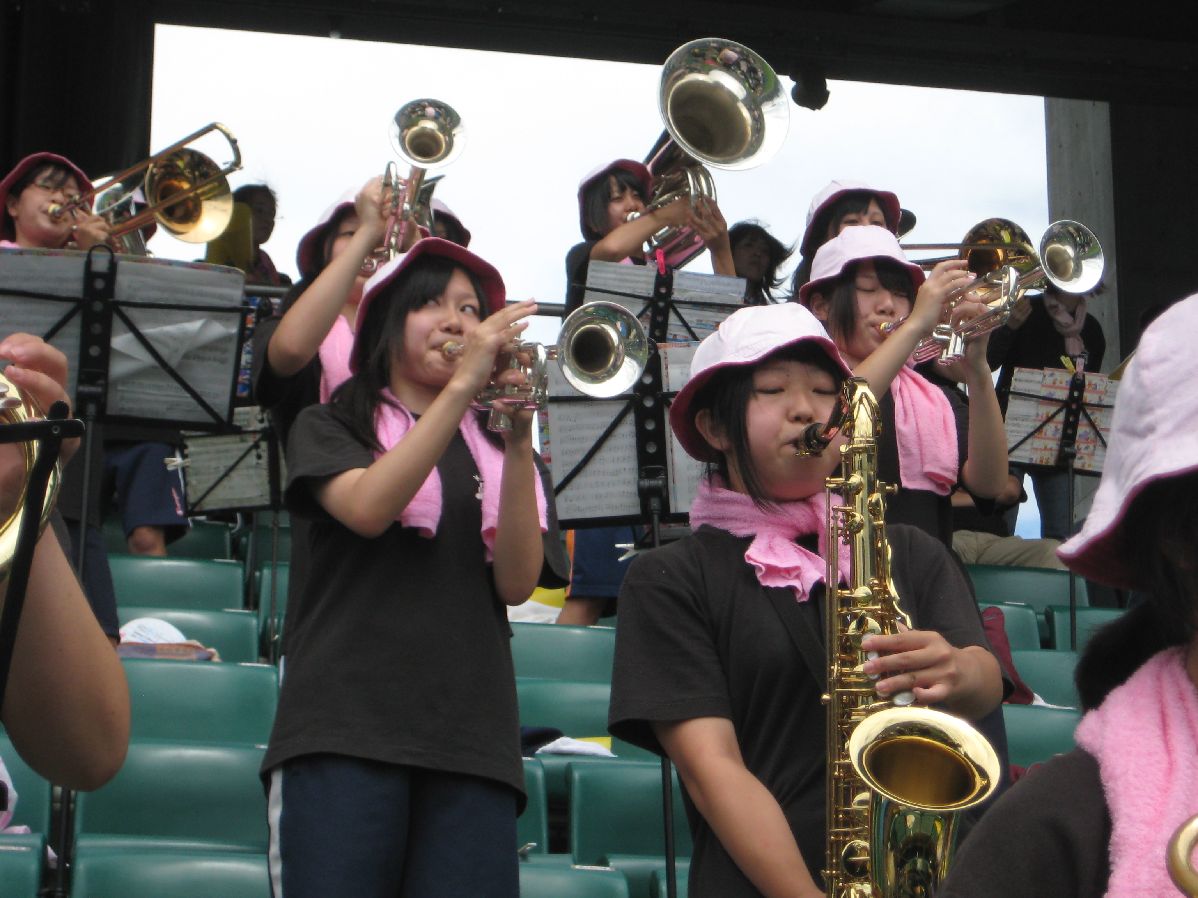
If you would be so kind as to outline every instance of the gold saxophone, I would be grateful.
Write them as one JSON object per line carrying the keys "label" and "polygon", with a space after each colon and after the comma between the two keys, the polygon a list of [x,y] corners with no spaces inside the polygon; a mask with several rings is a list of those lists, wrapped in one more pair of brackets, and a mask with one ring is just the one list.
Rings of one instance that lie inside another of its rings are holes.
{"label": "gold saxophone", "polygon": [[[988,742],[975,728],[948,713],[910,706],[914,695],[902,692],[885,701],[875,693],[874,679],[861,672],[868,655],[860,648],[863,636],[892,634],[911,623],[890,580],[890,548],[884,532],[885,495],[894,488],[877,480],[877,440],[880,428],[877,402],[863,379],[851,378],[844,383],[839,412],[827,426],[814,425],[796,445],[797,454],[817,454],[843,429],[850,441],[842,447],[841,476],[828,478],[826,644],[828,652],[827,717],[827,849],[824,876],[828,898],[891,898],[932,895],[946,872],[955,846],[957,813],[986,799],[998,784],[1001,762]],[[847,586],[838,587],[837,548],[842,542],[850,548],[850,570]],[[834,492],[844,497],[838,505]]]}
{"label": "gold saxophone", "polygon": [[1198,898],[1198,871],[1191,861],[1191,856],[1198,847],[1198,814],[1185,822],[1178,828],[1170,839],[1166,861],[1172,880],[1182,894],[1194,898]]}

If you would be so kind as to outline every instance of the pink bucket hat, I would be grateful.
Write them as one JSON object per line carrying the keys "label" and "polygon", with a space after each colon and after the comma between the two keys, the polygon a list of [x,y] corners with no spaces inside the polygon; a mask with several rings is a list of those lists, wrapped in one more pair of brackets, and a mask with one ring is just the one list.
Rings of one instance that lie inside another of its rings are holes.
{"label": "pink bucket hat", "polygon": [[441,216],[453,219],[461,230],[465,242],[462,246],[468,246],[471,240],[471,233],[465,226],[457,215],[443,202],[436,198],[432,198],[430,205],[434,216]]}
{"label": "pink bucket hat", "polygon": [[304,234],[297,246],[296,259],[297,266],[301,279],[309,279],[317,275],[322,267],[321,255],[328,232],[345,213],[354,209],[354,200],[358,192],[358,188],[350,188],[334,203],[325,210],[316,224]]}
{"label": "pink bucket hat", "polygon": [[602,236],[591,229],[587,224],[584,197],[587,190],[594,182],[617,170],[623,170],[632,174],[638,181],[646,198],[652,196],[653,186],[653,178],[647,167],[643,164],[630,159],[618,159],[612,162],[595,169],[583,178],[578,187],[578,201],[581,232],[586,239],[597,239]]}
{"label": "pink bucket hat", "polygon": [[416,242],[408,252],[393,259],[372,275],[364,286],[356,317],[359,326],[355,338],[354,350],[351,354],[351,370],[356,371],[358,342],[370,303],[407,268],[419,259],[426,256],[440,256],[450,259],[474,275],[478,280],[486,296],[485,301],[489,315],[503,308],[506,302],[506,289],[500,273],[487,262],[464,248],[450,241],[434,237],[424,237]]}
{"label": "pink bucket hat", "polygon": [[755,364],[780,349],[809,341],[819,346],[847,378],[851,372],[820,322],[806,309],[792,302],[740,308],[723,321],[715,332],[706,337],[697,348],[692,360],[689,380],[675,397],[670,407],[670,424],[677,438],[689,455],[701,461],[716,462],[720,456],[706,441],[695,426],[693,404],[696,397],[713,377],[723,369]]}
{"label": "pink bucket hat", "polygon": [[883,212],[887,227],[893,232],[897,231],[901,214],[900,204],[896,194],[878,189],[864,182],[849,180],[834,180],[817,193],[812,200],[806,219],[806,228],[800,246],[800,253],[809,259],[827,230],[827,222],[821,219],[840,198],[849,193],[871,193],[877,200]]}
{"label": "pink bucket hat", "polygon": [[845,228],[840,234],[820,247],[812,263],[811,279],[799,289],[799,301],[807,306],[811,293],[838,278],[849,264],[866,260],[889,259],[899,263],[911,274],[913,290],[918,290],[926,278],[924,270],[905,257],[894,234],[882,227],[865,225]]}
{"label": "pink bucket hat", "polygon": [[1142,490],[1155,481],[1198,471],[1198,391],[1177,387],[1193,380],[1198,371],[1193,354],[1194,333],[1198,332],[1198,293],[1171,306],[1146,329],[1119,386],[1101,480],[1082,530],[1057,550],[1062,561],[1077,574],[1118,588],[1133,589],[1148,586],[1128,548],[1125,521],[1126,513]]}
{"label": "pink bucket hat", "polygon": [[81,191],[88,191],[91,186],[91,181],[77,165],[61,155],[47,152],[39,152],[24,157],[0,182],[0,239],[12,240],[15,236],[12,220],[7,212],[7,199],[15,183],[35,168],[47,165],[56,165],[68,169],[75,178]]}

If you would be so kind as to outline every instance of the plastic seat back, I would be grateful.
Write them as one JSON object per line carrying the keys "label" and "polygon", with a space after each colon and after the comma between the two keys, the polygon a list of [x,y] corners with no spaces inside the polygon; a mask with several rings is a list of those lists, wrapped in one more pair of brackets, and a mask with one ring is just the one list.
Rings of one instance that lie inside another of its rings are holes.
{"label": "plastic seat back", "polygon": [[1021,678],[1038,695],[1051,704],[1077,708],[1080,704],[1074,679],[1078,656],[1076,652],[1045,650],[1021,650],[1012,652],[1012,659]]}
{"label": "plastic seat back", "polygon": [[1076,608],[1077,618],[1077,647],[1071,647],[1070,611],[1068,605],[1051,605],[1046,610],[1051,646],[1056,649],[1067,650],[1071,648],[1080,653],[1085,647],[1094,632],[1109,623],[1120,618],[1125,613],[1124,609],[1092,607],[1080,607]]}
{"label": "plastic seat back", "polygon": [[551,727],[561,730],[565,735],[576,738],[606,736],[608,707],[610,702],[610,684],[606,682],[592,682],[516,677],[520,723],[526,726]]}
{"label": "plastic seat back", "polygon": [[32,769],[17,753],[6,732],[0,729],[0,753],[17,793],[17,800],[11,825],[26,825],[34,833],[48,835],[50,831],[51,803],[51,784]]}
{"label": "plastic seat back", "polygon": [[90,898],[210,898],[270,898],[271,893],[266,854],[167,850],[150,851],[96,847],[84,845],[79,851],[74,864],[73,894]]}
{"label": "plastic seat back", "polygon": [[580,869],[569,866],[530,864],[520,864],[520,898],[602,898],[629,898],[629,886],[623,875],[613,870]]}
{"label": "plastic seat back", "polygon": [[[661,856],[665,854],[661,764],[656,762],[610,761],[602,763],[582,763],[568,767],[570,838],[571,849],[575,864],[603,864],[610,855]],[[676,851],[679,856],[690,856],[692,849],[690,835],[676,773],[673,777],[673,810]]]}
{"label": "plastic seat back", "polygon": [[1073,734],[1081,715],[1080,711],[1069,709],[1052,709],[1038,706],[1006,704],[1002,706],[1008,742],[1010,763],[1026,767],[1034,763],[1047,761],[1055,755],[1072,751],[1075,746]]}
{"label": "plastic seat back", "polygon": [[278,670],[271,665],[143,660],[126,660],[124,664],[131,695],[131,738],[263,745],[269,739],[278,697]]}
{"label": "plastic seat back", "polygon": [[[978,602],[997,603],[1021,603],[1029,605],[1041,613],[1051,604],[1068,603],[1070,575],[1067,571],[999,565],[966,565],[974,586]],[[1075,578],[1078,605],[1089,605],[1084,578]]]}
{"label": "plastic seat back", "polygon": [[1002,612],[1004,628],[1011,650],[1030,649],[1039,649],[1041,645],[1040,627],[1035,610],[1029,605],[1010,603],[991,603],[978,601],[979,608],[995,607]]}
{"label": "plastic seat back", "polygon": [[118,605],[150,606],[202,610],[242,609],[244,605],[243,594],[243,568],[240,562],[204,559],[172,558],[112,554],[109,558]]}
{"label": "plastic seat back", "polygon": [[516,676],[607,683],[611,682],[615,631],[612,627],[589,627],[513,622],[512,653]]}
{"label": "plastic seat back", "polygon": [[122,606],[117,609],[119,622],[122,626],[129,621],[141,617],[151,617],[163,620],[178,628],[189,639],[194,639],[207,647],[216,648],[223,662],[242,663],[257,662],[259,658],[258,643],[258,626],[255,614],[251,611],[237,610],[220,610],[216,611],[137,606]]}
{"label": "plastic seat back", "polygon": [[522,849],[528,846],[527,853],[541,855],[547,854],[549,849],[548,818],[548,802],[546,788],[545,772],[539,760],[525,757],[523,763],[527,803],[523,812],[517,820],[517,847]]}

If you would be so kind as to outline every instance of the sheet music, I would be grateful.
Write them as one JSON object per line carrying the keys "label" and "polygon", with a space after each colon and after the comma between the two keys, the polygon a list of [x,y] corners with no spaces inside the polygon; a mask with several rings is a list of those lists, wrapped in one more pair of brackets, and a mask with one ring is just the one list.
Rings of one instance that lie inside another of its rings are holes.
{"label": "sheet music", "polygon": [[[600,450],[556,498],[560,520],[640,517],[634,417],[630,411]],[[629,396],[601,400],[563,401],[582,396],[567,383],[556,366],[550,366],[550,407],[538,417],[541,452],[556,485],[572,470],[628,402]],[[671,515],[685,514],[693,499],[703,465],[688,456],[669,431],[666,438],[667,480]],[[691,357],[697,344],[662,344],[663,387],[669,397],[688,379]]]}
{"label": "sheet music", "polygon": [[[1023,439],[1054,413],[1067,398],[1072,374],[1066,370],[1016,368],[1013,375],[1006,419],[1006,430],[1010,461],[1055,466],[1061,439],[1064,413],[1060,413],[1036,432],[1030,439]],[[1075,470],[1100,473],[1105,461],[1105,440],[1110,430],[1114,404],[1119,382],[1100,374],[1087,372],[1083,398],[1084,408],[1098,429],[1091,425],[1085,414],[1081,415],[1076,440],[1077,456],[1074,464]],[[1009,448],[1022,441],[1018,448]]]}
{"label": "sheet music", "polygon": [[[183,450],[187,460],[183,469],[188,501],[191,514],[199,514],[221,510],[245,510],[270,507],[269,445],[260,432],[264,423],[258,407],[237,408],[234,417],[235,426],[243,427],[245,432],[227,435],[185,434]],[[280,483],[285,478],[280,457]]]}
{"label": "sheet music", "polygon": [[[178,374],[224,419],[231,407],[241,328],[244,274],[232,268],[117,254],[114,259],[116,265],[115,302]],[[68,314],[76,312],[49,342],[68,356],[70,379],[67,392],[75,396],[81,336],[77,305],[82,296],[87,254],[68,250],[0,250],[0,300],[0,335],[20,331],[45,336]],[[114,315],[109,374],[108,416],[183,422],[199,426],[214,425],[211,417],[158,365],[120,319]],[[144,308],[137,302],[198,308]]]}

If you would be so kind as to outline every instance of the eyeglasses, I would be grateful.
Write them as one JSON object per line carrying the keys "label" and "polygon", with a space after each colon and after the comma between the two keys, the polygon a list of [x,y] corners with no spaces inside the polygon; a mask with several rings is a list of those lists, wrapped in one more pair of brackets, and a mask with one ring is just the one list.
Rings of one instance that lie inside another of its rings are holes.
{"label": "eyeglasses", "polygon": [[76,192],[67,193],[65,187],[61,184],[56,184],[45,179],[33,181],[31,185],[45,192],[50,193],[57,191],[63,192],[67,201],[72,203],[77,202],[80,198],[80,194]]}

